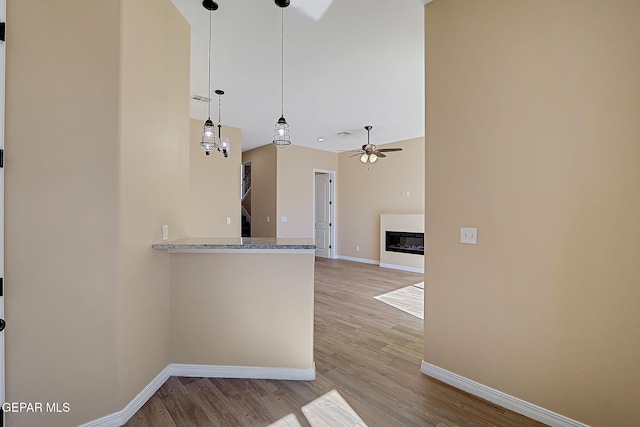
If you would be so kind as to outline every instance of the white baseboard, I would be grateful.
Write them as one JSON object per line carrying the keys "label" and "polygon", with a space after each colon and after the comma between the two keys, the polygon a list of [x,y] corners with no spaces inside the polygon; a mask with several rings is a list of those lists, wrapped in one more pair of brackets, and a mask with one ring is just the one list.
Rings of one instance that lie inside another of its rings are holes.
{"label": "white baseboard", "polygon": [[219,378],[265,379],[310,381],[316,378],[315,362],[311,369],[234,366],[200,365],[170,364],[159,374],[122,410],[108,415],[96,420],[83,424],[78,427],[119,427],[127,423],[131,418],[171,376]]}
{"label": "white baseboard", "polygon": [[275,380],[289,380],[310,381],[316,378],[315,364],[311,369],[258,367],[238,366],[198,365],[176,364],[169,365],[171,376],[218,378],[266,379]]}
{"label": "white baseboard", "polygon": [[368,264],[379,265],[379,261],[353,257],[338,255],[337,258],[343,260],[356,262]]}
{"label": "white baseboard", "polygon": [[423,361],[422,360],[421,372],[427,375],[466,392],[496,404],[505,408],[553,427],[589,427],[589,426],[559,414],[494,389],[459,375]]}
{"label": "white baseboard", "polygon": [[138,411],[169,378],[172,374],[170,372],[170,365],[164,369],[122,410],[82,425],[79,427],[119,427],[123,425]]}
{"label": "white baseboard", "polygon": [[424,274],[424,269],[422,268],[409,267],[405,266],[390,264],[384,263],[380,263],[379,265],[380,267],[392,269],[405,271],[409,272],[420,273]]}

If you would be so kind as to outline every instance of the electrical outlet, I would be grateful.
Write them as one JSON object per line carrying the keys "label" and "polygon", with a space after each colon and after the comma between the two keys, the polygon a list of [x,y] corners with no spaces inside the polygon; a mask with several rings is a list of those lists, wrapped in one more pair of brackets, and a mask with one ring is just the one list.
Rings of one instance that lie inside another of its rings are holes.
{"label": "electrical outlet", "polygon": [[360,251],[360,247],[358,246],[356,246],[356,251],[359,252]]}
{"label": "electrical outlet", "polygon": [[226,224],[231,224],[231,217],[227,217],[226,220]]}
{"label": "electrical outlet", "polygon": [[288,217],[284,216],[282,217],[281,218],[281,222],[284,223],[288,222]]}
{"label": "electrical outlet", "polygon": [[477,244],[477,228],[464,228],[464,227],[460,229],[460,242],[464,244]]}

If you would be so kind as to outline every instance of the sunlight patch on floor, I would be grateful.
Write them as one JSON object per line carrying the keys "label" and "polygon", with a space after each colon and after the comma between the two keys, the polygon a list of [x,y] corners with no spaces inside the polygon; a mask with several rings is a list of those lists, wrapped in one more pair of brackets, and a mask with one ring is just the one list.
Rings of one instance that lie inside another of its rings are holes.
{"label": "sunlight patch on floor", "polygon": [[[312,427],[367,427],[367,425],[336,390],[331,391],[316,399],[301,408],[302,411],[307,420]],[[302,427],[298,419],[294,414],[289,414],[267,427]]]}
{"label": "sunlight patch on floor", "polygon": [[424,319],[424,281],[416,284],[405,287],[373,297],[376,299],[421,319]]}
{"label": "sunlight patch on floor", "polygon": [[302,412],[313,427],[334,427],[338,426],[351,427],[366,427],[367,425],[336,390],[331,391],[302,407]]}

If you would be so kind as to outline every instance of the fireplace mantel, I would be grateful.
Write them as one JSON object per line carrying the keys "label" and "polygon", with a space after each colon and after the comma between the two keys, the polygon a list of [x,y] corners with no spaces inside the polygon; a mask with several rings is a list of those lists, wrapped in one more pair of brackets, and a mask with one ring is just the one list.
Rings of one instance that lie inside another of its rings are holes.
{"label": "fireplace mantel", "polygon": [[424,214],[381,214],[380,219],[380,267],[389,268],[420,273],[424,273],[424,255],[413,253],[406,253],[386,250],[386,232],[390,231],[412,233],[424,233]]}

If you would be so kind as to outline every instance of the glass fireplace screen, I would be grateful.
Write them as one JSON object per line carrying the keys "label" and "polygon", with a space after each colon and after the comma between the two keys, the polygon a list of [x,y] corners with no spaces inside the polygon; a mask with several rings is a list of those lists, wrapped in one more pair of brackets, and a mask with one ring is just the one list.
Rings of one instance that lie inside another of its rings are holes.
{"label": "glass fireplace screen", "polygon": [[391,231],[386,231],[386,250],[388,251],[424,255],[424,233]]}

